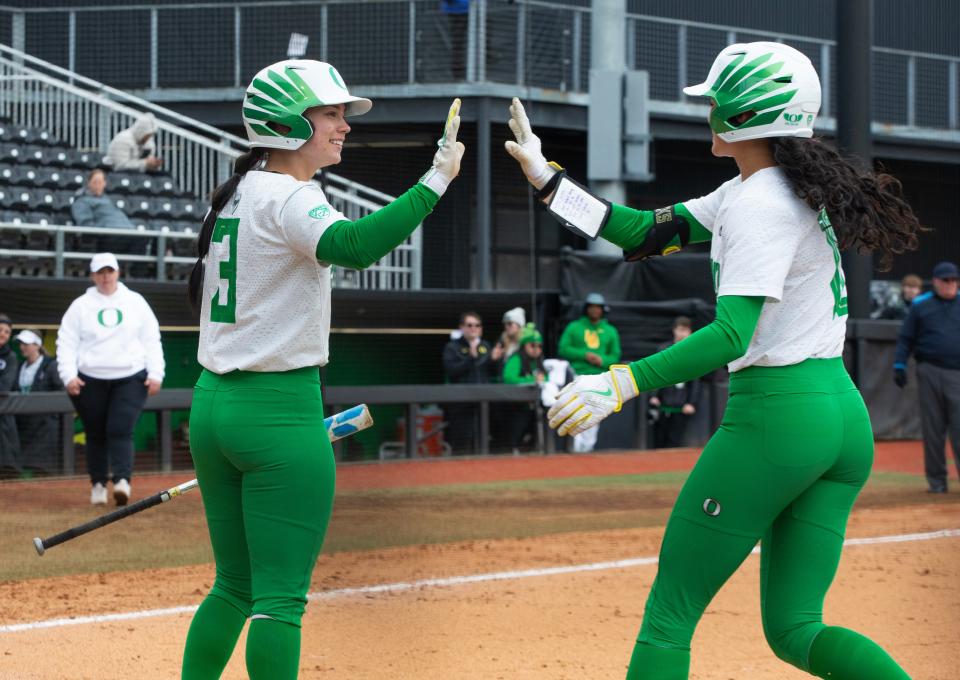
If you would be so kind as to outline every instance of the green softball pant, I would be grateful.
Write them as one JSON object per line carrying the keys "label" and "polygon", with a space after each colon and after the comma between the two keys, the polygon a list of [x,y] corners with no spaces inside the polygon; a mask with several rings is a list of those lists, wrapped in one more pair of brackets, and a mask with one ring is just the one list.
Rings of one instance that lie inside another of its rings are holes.
{"label": "green softball pant", "polygon": [[245,620],[252,618],[247,643],[247,666],[251,678],[295,678],[299,659],[299,628],[312,573],[331,515],[334,495],[335,467],[332,449],[324,426],[318,368],[313,367],[280,373],[232,372],[221,376],[205,370],[196,384],[190,419],[191,447],[217,569],[214,585],[191,623],[184,657],[183,678],[218,678],[229,658]]}
{"label": "green softball pant", "polygon": [[[840,359],[813,359],[787,367],[749,367],[730,375],[730,397],[720,428],[709,441],[679,495],[667,525],[661,549],[658,572],[650,592],[628,675],[628,679],[680,680],[688,677],[690,644],[696,626],[709,602],[760,541],[762,622],[767,641],[778,657],[808,672],[837,679],[906,678],[893,661],[875,644],[847,629],[826,627],[822,621],[823,600],[837,570],[849,512],[870,473],[873,457],[873,438],[868,412]],[[879,663],[845,672],[835,657],[850,656],[855,652]],[[812,652],[815,641],[827,629],[827,633],[821,655]]]}

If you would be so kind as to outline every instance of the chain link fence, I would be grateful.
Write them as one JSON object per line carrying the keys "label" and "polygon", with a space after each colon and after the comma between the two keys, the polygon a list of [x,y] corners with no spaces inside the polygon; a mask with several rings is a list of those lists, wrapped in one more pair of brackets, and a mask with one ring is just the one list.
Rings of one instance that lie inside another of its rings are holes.
{"label": "chain link fence", "polygon": [[[468,14],[444,13],[438,0],[306,0],[282,2],[265,0],[215,3],[116,6],[38,7],[0,11],[0,42],[121,89],[209,89],[243,87],[261,66],[286,57],[292,44],[297,46],[297,56],[334,62],[352,86],[466,82],[506,83],[570,92],[585,92],[589,85],[591,13],[587,0],[473,0]],[[836,113],[835,45],[833,40],[630,12],[625,26],[628,67],[649,70],[651,97],[662,102],[683,102],[682,86],[703,79],[717,51],[733,41],[771,40],[787,42],[807,54],[820,72],[825,91],[824,114]],[[874,118],[876,122],[913,127],[957,129],[959,57],[874,47]],[[630,7],[650,10],[651,4],[631,3]]]}

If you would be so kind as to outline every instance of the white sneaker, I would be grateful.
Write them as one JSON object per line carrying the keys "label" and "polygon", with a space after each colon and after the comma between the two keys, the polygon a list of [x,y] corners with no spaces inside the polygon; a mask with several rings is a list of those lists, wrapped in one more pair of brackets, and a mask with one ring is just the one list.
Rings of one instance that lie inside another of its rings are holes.
{"label": "white sneaker", "polygon": [[92,486],[90,501],[92,505],[107,505],[107,489],[103,484],[98,482]]}
{"label": "white sneaker", "polygon": [[119,479],[114,485],[113,495],[117,506],[123,506],[127,504],[131,495],[131,487],[129,483],[126,479]]}

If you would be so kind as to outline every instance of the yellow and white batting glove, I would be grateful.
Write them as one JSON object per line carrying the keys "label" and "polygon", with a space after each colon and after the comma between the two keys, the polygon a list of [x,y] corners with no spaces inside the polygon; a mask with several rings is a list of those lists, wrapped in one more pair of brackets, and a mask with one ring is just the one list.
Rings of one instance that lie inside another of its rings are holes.
{"label": "yellow and white batting glove", "polygon": [[623,403],[639,395],[638,385],[628,365],[618,364],[610,367],[609,371],[601,374],[580,376],[564,388],[557,397],[557,402],[548,410],[549,426],[557,430],[559,435],[577,435],[595,426],[612,413],[620,411]]}
{"label": "yellow and white batting glove", "polygon": [[538,190],[542,189],[558,170],[559,166],[547,162],[541,151],[541,140],[533,132],[523,106],[519,99],[514,97],[509,108],[511,115],[508,124],[517,141],[505,141],[506,151],[519,162],[522,170],[530,183]]}
{"label": "yellow and white batting glove", "polygon": [[461,100],[457,97],[451,105],[446,120],[443,133],[437,143],[438,149],[434,156],[431,168],[420,178],[419,182],[424,184],[440,196],[444,194],[449,184],[459,175],[461,160],[466,149],[462,142],[456,141],[461,119],[459,115]]}

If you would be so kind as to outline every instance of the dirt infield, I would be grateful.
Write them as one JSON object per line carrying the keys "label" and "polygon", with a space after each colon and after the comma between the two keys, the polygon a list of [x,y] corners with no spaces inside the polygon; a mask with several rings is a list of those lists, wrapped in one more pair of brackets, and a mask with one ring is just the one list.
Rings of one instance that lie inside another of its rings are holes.
{"label": "dirt infield", "polygon": [[[622,678],[656,566],[649,560],[618,566],[610,561],[655,557],[672,496],[697,453],[669,452],[352,465],[340,468],[338,507],[325,553],[318,562],[311,591],[318,594],[304,618],[301,678],[519,679],[524,680]],[[0,626],[72,618],[75,624],[0,631],[0,679],[139,677],[176,677],[191,612],[142,612],[197,605],[211,585],[214,570],[207,564],[97,573],[90,565],[110,558],[109,548],[161,528],[168,547],[202,540],[198,499],[184,499],[109,534],[87,536],[24,565],[75,563],[71,574],[46,578],[22,578],[0,582]],[[917,680],[948,680],[960,677],[955,635],[960,628],[960,537],[848,546],[826,608],[828,621],[862,630],[889,649]],[[786,679],[809,677],[780,663],[765,646],[759,621],[758,560],[752,556],[711,605],[694,639],[693,679]],[[852,516],[848,537],[865,538],[960,528],[960,493],[935,498],[923,493],[919,446],[878,446],[877,473]],[[24,536],[32,529],[14,524],[6,505],[38,493],[39,484],[0,485],[1,520]],[[84,483],[74,480],[44,483],[45,504],[71,503]],[[381,535],[368,535],[369,545],[403,539],[409,544],[360,550],[335,548],[359,541],[356,534],[379,518]],[[70,507],[36,522],[62,528],[62,521],[84,511],[82,499]],[[224,678],[244,678],[242,651],[237,650]],[[469,516],[490,537],[463,540]],[[168,478],[140,478],[138,489],[163,488]],[[95,618],[116,613],[131,614],[125,621]],[[78,558],[88,551],[98,556],[90,564]],[[497,574],[497,580],[476,580],[477,575]],[[441,583],[415,583],[426,579],[450,579]],[[436,528],[448,514],[451,526]]]}

